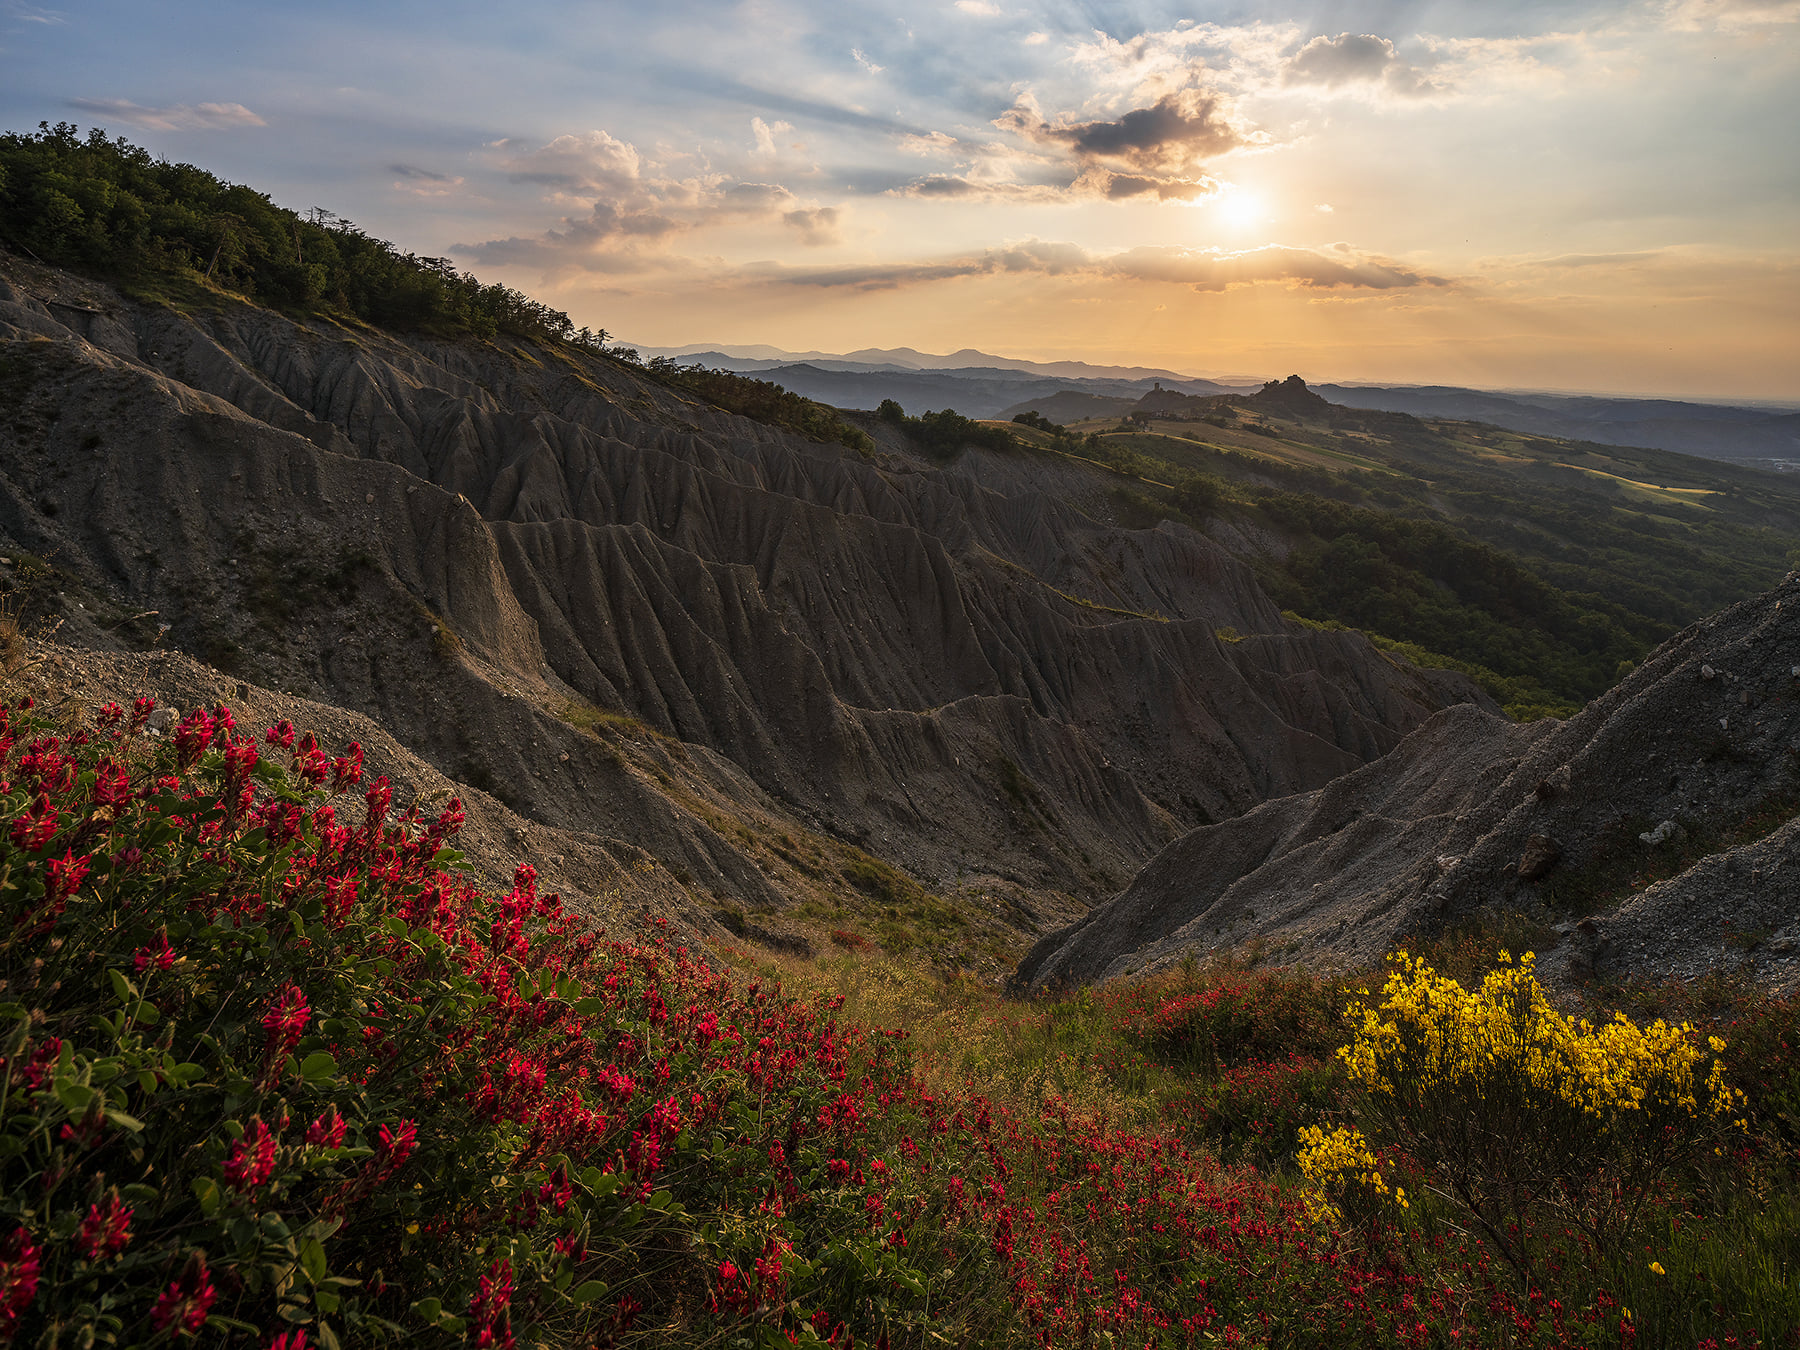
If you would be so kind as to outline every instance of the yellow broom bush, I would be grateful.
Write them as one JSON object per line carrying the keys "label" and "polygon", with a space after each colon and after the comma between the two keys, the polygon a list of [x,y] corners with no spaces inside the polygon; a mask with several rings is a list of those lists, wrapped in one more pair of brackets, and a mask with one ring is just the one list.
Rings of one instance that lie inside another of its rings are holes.
{"label": "yellow broom bush", "polygon": [[[1502,952],[1498,966],[1473,990],[1435,972],[1421,959],[1398,952],[1378,1002],[1351,1004],[1352,1043],[1338,1050],[1357,1098],[1357,1128],[1302,1132],[1299,1165],[1314,1183],[1331,1218],[1365,1212],[1375,1199],[1406,1204],[1405,1193],[1384,1178],[1378,1155],[1404,1156],[1417,1166],[1430,1190],[1461,1210],[1528,1282],[1534,1233],[1552,1222],[1586,1235],[1597,1248],[1610,1246],[1634,1225],[1646,1196],[1669,1170],[1709,1151],[1741,1112],[1741,1095],[1726,1085],[1723,1065],[1696,1045],[1692,1027],[1655,1021],[1640,1027],[1621,1013],[1598,1027],[1553,1008],[1535,977],[1532,953],[1515,962]],[[1716,1036],[1708,1041],[1714,1057],[1725,1048]]]}

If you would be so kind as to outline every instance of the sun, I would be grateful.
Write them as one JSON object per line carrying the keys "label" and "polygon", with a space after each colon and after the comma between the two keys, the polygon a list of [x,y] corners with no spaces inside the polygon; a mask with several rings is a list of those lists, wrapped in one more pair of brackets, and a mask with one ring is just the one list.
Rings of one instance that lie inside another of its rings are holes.
{"label": "sun", "polygon": [[1254,190],[1234,186],[1229,187],[1216,199],[1215,212],[1221,224],[1236,230],[1248,229],[1263,222],[1269,214],[1268,204],[1263,196]]}

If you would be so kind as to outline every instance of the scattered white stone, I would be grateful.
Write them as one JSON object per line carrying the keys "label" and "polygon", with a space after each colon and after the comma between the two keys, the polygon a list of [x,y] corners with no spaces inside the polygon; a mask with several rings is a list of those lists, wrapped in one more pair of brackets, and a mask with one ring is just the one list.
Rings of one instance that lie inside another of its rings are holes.
{"label": "scattered white stone", "polygon": [[1672,838],[1680,839],[1686,832],[1673,819],[1663,821],[1652,830],[1639,834],[1640,840],[1649,846],[1657,846]]}
{"label": "scattered white stone", "polygon": [[1721,717],[1719,720],[1719,724],[1722,730],[1728,730],[1729,725],[1727,717]]}
{"label": "scattered white stone", "polygon": [[1716,671],[1708,664],[1703,664],[1700,670],[1702,679],[1710,681],[1716,677]]}

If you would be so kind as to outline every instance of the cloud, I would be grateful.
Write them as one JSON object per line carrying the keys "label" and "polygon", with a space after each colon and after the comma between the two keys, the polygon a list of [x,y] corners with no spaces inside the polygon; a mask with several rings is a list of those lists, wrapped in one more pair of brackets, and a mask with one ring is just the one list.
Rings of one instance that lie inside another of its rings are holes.
{"label": "cloud", "polygon": [[996,123],[1040,142],[1062,144],[1084,160],[1111,160],[1141,171],[1179,169],[1199,158],[1217,156],[1246,143],[1241,132],[1224,113],[1222,102],[1216,95],[1198,90],[1188,90],[1159,99],[1152,107],[1132,109],[1113,121],[1047,123],[1032,104],[1021,101]]}
{"label": "cloud", "polygon": [[1217,191],[1216,181],[1193,170],[1196,163],[1258,141],[1258,136],[1245,130],[1229,113],[1221,96],[1206,90],[1188,89],[1164,96],[1151,106],[1132,109],[1112,120],[1046,120],[1029,96],[1023,97],[995,123],[1037,143],[1059,147],[1073,155],[1078,173],[1068,188],[1076,194],[1118,199],[1153,195],[1162,200],[1188,200]]}
{"label": "cloud", "polygon": [[785,121],[777,121],[773,124],[767,123],[759,116],[751,118],[751,124],[755,145],[755,153],[765,156],[771,156],[778,153],[774,137],[792,130],[792,124]]}
{"label": "cloud", "polygon": [[923,134],[910,134],[901,136],[898,143],[900,149],[905,153],[919,155],[929,155],[946,153],[958,147],[959,143],[956,138],[941,132],[934,131]]}
{"label": "cloud", "polygon": [[841,242],[840,211],[835,207],[817,207],[792,209],[781,214],[783,222],[798,233],[805,244],[816,247]]}
{"label": "cloud", "polygon": [[932,174],[914,180],[891,192],[894,196],[946,200],[1003,200],[1021,202],[1052,202],[1065,200],[1071,189],[1066,185],[1025,183],[1000,179],[981,178],[965,174]]}
{"label": "cloud", "polygon": [[886,67],[875,62],[870,58],[859,48],[851,48],[851,54],[856,63],[864,69],[868,74],[877,74],[883,71]]}
{"label": "cloud", "polygon": [[635,190],[643,164],[636,148],[600,129],[581,135],[563,135],[536,149],[518,149],[513,141],[503,140],[490,147],[501,152],[503,167],[511,181],[551,187],[571,195],[584,196],[625,193]]}
{"label": "cloud", "polygon": [[1075,244],[1028,240],[961,257],[791,270],[774,273],[770,279],[786,286],[886,290],[964,278],[1011,274],[1064,275],[1182,285],[1201,292],[1217,292],[1240,286],[1271,283],[1299,289],[1385,291],[1452,285],[1451,281],[1339,243],[1324,249],[1272,245],[1241,251],[1144,246],[1110,254],[1097,254]]}
{"label": "cloud", "polygon": [[1029,46],[1043,45],[1049,41],[1048,33],[1041,31],[1034,31],[1021,39],[1022,45]]}
{"label": "cloud", "polygon": [[963,13],[983,17],[1001,17],[1005,12],[990,0],[955,0],[955,8]]}
{"label": "cloud", "polygon": [[388,171],[397,176],[393,186],[394,190],[422,197],[432,197],[448,195],[463,184],[465,180],[462,176],[450,176],[403,163],[395,163],[388,166]]}
{"label": "cloud", "polygon": [[1392,41],[1372,34],[1353,34],[1346,32],[1334,37],[1317,36],[1305,44],[1285,63],[1281,79],[1285,85],[1313,85],[1333,89],[1354,85],[1379,84],[1395,94],[1414,95],[1436,90],[1437,86],[1399,57]]}
{"label": "cloud", "polygon": [[1715,28],[1727,31],[1734,31],[1800,22],[1800,0],[1669,0],[1663,8],[1669,26],[1680,31],[1696,31]]}
{"label": "cloud", "polygon": [[209,102],[153,107],[138,104],[127,100],[74,98],[69,101],[72,106],[94,114],[149,130],[166,131],[221,130],[239,127],[267,125],[262,118],[240,103]]}
{"label": "cloud", "polygon": [[[551,268],[619,272],[649,266],[649,255],[668,246],[677,237],[724,225],[782,224],[795,231],[806,245],[822,245],[838,241],[840,210],[803,201],[782,184],[741,180],[718,172],[676,177],[644,158],[636,147],[600,129],[581,135],[564,135],[536,148],[501,140],[489,147],[510,179],[547,188],[551,199],[582,208],[540,235],[507,237],[456,247],[487,264],[531,263]],[[784,123],[765,124],[757,117],[751,124],[759,145],[774,148],[774,134],[792,128]]]}

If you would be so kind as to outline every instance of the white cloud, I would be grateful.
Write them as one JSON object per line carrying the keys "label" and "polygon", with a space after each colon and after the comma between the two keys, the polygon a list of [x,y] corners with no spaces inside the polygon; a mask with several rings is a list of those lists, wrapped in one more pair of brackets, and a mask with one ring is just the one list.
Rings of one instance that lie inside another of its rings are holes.
{"label": "white cloud", "polygon": [[758,116],[751,119],[751,124],[755,147],[755,153],[762,156],[773,156],[779,152],[774,137],[793,130],[792,124],[785,121],[777,121],[771,124]]}
{"label": "white cloud", "polygon": [[239,127],[267,125],[262,118],[240,103],[209,102],[161,106],[148,106],[121,99],[98,99],[76,98],[70,100],[71,105],[92,114],[147,129],[161,131],[221,130]]}
{"label": "white cloud", "polygon": [[1048,42],[1049,38],[1048,34],[1042,31],[1034,31],[1020,40],[1023,46],[1035,46],[1042,45]]}
{"label": "white cloud", "polygon": [[[809,246],[837,242],[840,222],[839,208],[804,201],[783,184],[749,181],[716,172],[678,176],[604,130],[563,136],[535,148],[504,140],[488,147],[512,181],[540,185],[550,199],[583,209],[542,234],[497,239],[458,248],[487,263],[537,263],[554,270],[628,271],[641,268],[679,237],[718,227],[761,223],[786,225]],[[759,149],[774,150],[774,136],[792,127],[755,118],[751,125]]]}
{"label": "white cloud", "polygon": [[870,74],[877,74],[883,71],[886,67],[875,62],[859,48],[851,48],[851,54],[856,63]]}
{"label": "white cloud", "polygon": [[984,17],[998,17],[1003,15],[1004,11],[990,0],[955,0],[955,8],[964,13]]}
{"label": "white cloud", "polygon": [[1739,31],[1800,22],[1800,0],[1666,0],[1664,11],[1669,26],[1681,31],[1696,31],[1715,28],[1726,31]]}
{"label": "white cloud", "polygon": [[463,185],[465,179],[461,176],[451,176],[403,163],[397,163],[389,165],[389,171],[397,176],[392,186],[394,190],[416,196],[430,198],[450,195]]}
{"label": "white cloud", "polygon": [[933,155],[947,153],[957,148],[959,144],[957,139],[944,133],[935,131],[921,134],[909,134],[901,136],[898,143],[900,149],[905,153],[917,155]]}

